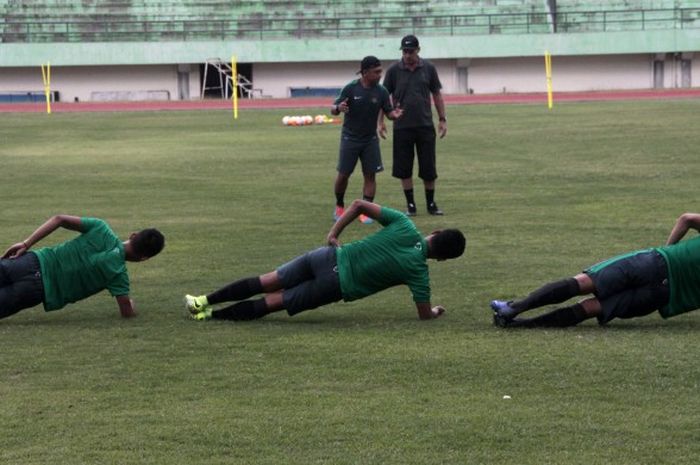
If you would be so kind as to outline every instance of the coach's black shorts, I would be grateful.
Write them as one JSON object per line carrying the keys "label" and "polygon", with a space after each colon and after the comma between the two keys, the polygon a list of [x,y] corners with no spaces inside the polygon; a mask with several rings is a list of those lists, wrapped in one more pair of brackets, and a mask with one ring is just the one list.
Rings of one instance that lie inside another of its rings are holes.
{"label": "coach's black shorts", "polygon": [[603,262],[584,271],[593,281],[595,288],[594,294],[601,303],[602,311],[598,318],[598,322],[602,325],[615,318],[631,318],[646,315],[663,307],[668,303],[670,295],[668,280],[668,271],[666,261],[662,255],[656,251],[651,250],[625,255]]}
{"label": "coach's black shorts", "polygon": [[278,276],[283,288],[283,303],[287,313],[291,316],[303,311],[342,300],[342,296],[337,267],[336,247],[327,246],[316,249],[300,256],[281,266],[277,270]]}
{"label": "coach's black shorts", "polygon": [[29,252],[15,259],[0,259],[0,319],[9,316],[23,309],[32,307],[41,303],[44,298],[44,291],[39,261],[35,253]]}
{"label": "coach's black shorts", "polygon": [[418,176],[425,181],[432,181],[437,178],[436,161],[436,132],[434,126],[421,127],[401,129],[394,130],[393,137],[393,159],[392,176],[401,179],[411,178],[413,174],[413,167],[414,155],[417,154],[419,170]]}

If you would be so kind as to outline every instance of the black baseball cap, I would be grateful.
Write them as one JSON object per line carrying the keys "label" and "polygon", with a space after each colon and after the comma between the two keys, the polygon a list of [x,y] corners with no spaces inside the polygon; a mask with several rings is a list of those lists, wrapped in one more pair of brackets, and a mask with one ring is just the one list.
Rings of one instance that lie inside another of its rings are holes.
{"label": "black baseball cap", "polygon": [[377,57],[373,56],[367,56],[362,59],[360,71],[357,73],[361,73],[366,70],[381,66],[381,62],[380,61]]}
{"label": "black baseball cap", "polygon": [[414,35],[406,35],[401,39],[401,43],[400,50],[409,49],[415,49],[419,48],[419,42],[418,38]]}

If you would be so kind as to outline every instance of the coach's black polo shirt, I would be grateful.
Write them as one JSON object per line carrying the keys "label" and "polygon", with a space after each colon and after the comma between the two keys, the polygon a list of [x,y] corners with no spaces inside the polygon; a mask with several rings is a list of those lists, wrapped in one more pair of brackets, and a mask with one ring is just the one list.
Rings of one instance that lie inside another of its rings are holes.
{"label": "coach's black polo shirt", "polygon": [[431,95],[441,90],[442,86],[435,67],[431,62],[420,58],[418,64],[414,71],[407,70],[402,60],[390,66],[386,73],[383,85],[392,96],[394,106],[404,109],[403,116],[394,122],[394,129],[400,129],[416,127],[433,126],[431,103]]}

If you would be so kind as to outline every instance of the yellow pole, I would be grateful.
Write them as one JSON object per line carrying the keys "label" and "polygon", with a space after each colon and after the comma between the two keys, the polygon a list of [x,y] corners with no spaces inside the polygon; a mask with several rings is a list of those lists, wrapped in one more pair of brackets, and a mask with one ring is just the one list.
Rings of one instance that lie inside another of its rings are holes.
{"label": "yellow pole", "polygon": [[41,66],[43,83],[44,83],[44,88],[46,100],[47,110],[47,114],[51,114],[51,109],[50,86],[50,62],[47,62],[46,67],[42,64]]}
{"label": "yellow pole", "polygon": [[551,110],[553,106],[552,85],[552,77],[551,58],[551,54],[547,51],[545,51],[545,68],[546,76],[547,94],[548,108]]}
{"label": "yellow pole", "polygon": [[237,67],[236,56],[232,55],[231,63],[232,71],[232,100],[234,120],[238,118],[238,103],[237,88],[238,90],[237,83]]}

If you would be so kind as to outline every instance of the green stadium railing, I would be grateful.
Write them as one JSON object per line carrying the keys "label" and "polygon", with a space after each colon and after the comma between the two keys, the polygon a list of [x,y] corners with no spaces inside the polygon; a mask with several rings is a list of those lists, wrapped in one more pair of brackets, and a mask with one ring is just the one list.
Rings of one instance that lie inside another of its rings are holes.
{"label": "green stadium railing", "polygon": [[677,29],[696,28],[700,27],[700,8],[677,8],[673,9],[620,10],[586,11],[572,11],[560,12],[555,15],[555,21],[557,32],[602,32],[663,29]]}
{"label": "green stadium railing", "polygon": [[388,37],[408,32],[433,35],[536,34],[585,32],[638,31],[657,29],[683,29],[700,28],[700,8],[669,8],[649,10],[618,10],[568,11],[556,13],[510,13],[488,14],[374,16],[345,16],[337,18],[319,17],[276,17],[257,15],[232,19],[122,19],[105,16],[58,20],[39,20],[28,18],[17,18],[7,15],[0,41],[7,43],[26,43],[164,41],[229,40],[233,38],[257,40],[288,38]]}

